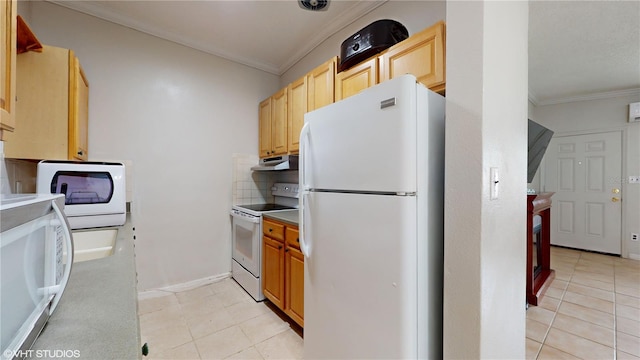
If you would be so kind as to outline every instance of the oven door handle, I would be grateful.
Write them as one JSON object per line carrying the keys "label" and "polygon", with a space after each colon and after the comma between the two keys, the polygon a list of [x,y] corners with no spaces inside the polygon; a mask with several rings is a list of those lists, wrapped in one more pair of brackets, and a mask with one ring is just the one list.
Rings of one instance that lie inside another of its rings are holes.
{"label": "oven door handle", "polygon": [[257,224],[261,223],[260,222],[260,217],[250,216],[252,215],[246,215],[232,210],[231,212],[230,210],[230,215],[235,218],[245,221]]}

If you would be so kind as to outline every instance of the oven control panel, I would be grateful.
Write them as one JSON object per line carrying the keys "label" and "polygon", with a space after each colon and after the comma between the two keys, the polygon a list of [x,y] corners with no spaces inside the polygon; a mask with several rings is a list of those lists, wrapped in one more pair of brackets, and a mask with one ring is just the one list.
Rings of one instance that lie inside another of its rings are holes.
{"label": "oven control panel", "polygon": [[299,187],[297,183],[275,183],[271,190],[273,196],[277,196],[294,198],[298,198],[298,189]]}

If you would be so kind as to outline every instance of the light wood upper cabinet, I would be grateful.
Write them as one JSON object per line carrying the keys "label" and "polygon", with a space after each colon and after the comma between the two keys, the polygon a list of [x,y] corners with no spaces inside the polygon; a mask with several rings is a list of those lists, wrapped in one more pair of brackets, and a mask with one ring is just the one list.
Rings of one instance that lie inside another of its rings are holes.
{"label": "light wood upper cabinet", "polygon": [[304,121],[304,115],[307,111],[307,77],[305,76],[297,80],[290,84],[287,89],[288,93],[287,98],[288,104],[287,108],[288,130],[288,150],[292,153],[297,153],[299,150],[299,137]]}
{"label": "light wood upper cabinet", "polygon": [[283,88],[272,96],[272,145],[273,151],[272,155],[277,155],[286,154],[288,150],[287,148],[288,144],[287,123],[287,88]]}
{"label": "light wood upper cabinet", "polygon": [[336,77],[336,101],[344,99],[357,93],[378,83],[378,58],[374,57],[337,74]]}
{"label": "light wood upper cabinet", "polygon": [[72,50],[48,46],[44,46],[42,53],[32,52],[23,53],[17,56],[17,87],[16,116],[18,125],[13,133],[6,133],[5,156],[9,158],[67,160],[86,160],[88,156],[87,150],[88,118],[88,83],[77,59]]}
{"label": "light wood upper cabinet", "polygon": [[259,156],[262,158],[277,155],[286,154],[288,150],[287,117],[287,88],[283,88],[269,98],[261,102],[259,106]]}
{"label": "light wood upper cabinet", "polygon": [[337,57],[334,57],[317,67],[306,75],[308,84],[307,97],[307,111],[315,110],[327,105],[332,104],[335,100],[335,80],[337,65]]}
{"label": "light wood upper cabinet", "polygon": [[304,114],[308,112],[330,104],[334,102],[334,94],[335,74],[337,61],[337,57],[334,57],[319,66],[301,78],[288,85],[288,119],[289,153],[298,153],[299,149],[299,138],[300,132],[304,124]]}
{"label": "light wood upper cabinet", "polygon": [[0,140],[4,140],[5,131],[13,131],[15,127],[15,105],[16,83],[16,36],[17,1],[11,0],[0,0],[0,66]]}
{"label": "light wood upper cabinet", "polygon": [[69,122],[69,159],[74,159],[87,160],[88,150],[88,117],[89,95],[89,84],[77,58],[70,51],[70,62],[73,62],[73,70],[70,71]]}
{"label": "light wood upper cabinet", "polygon": [[388,80],[404,74],[411,74],[415,75],[418,81],[433,91],[442,93],[445,89],[445,22],[438,22],[438,23],[416,34],[386,50],[381,56],[380,61],[380,82]]}
{"label": "light wood upper cabinet", "polygon": [[262,158],[267,157],[271,154],[272,148],[272,144],[271,129],[272,125],[271,116],[271,96],[263,101],[259,105],[259,156]]}

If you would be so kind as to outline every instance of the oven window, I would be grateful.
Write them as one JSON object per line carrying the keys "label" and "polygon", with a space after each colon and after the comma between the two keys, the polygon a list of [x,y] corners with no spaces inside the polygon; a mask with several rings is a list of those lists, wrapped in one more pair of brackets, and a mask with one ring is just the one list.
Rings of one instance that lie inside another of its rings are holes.
{"label": "oven window", "polygon": [[51,193],[65,195],[65,205],[78,204],[96,204],[109,203],[113,195],[114,187],[113,180],[109,172],[69,171],[58,171],[54,176],[51,183]]}

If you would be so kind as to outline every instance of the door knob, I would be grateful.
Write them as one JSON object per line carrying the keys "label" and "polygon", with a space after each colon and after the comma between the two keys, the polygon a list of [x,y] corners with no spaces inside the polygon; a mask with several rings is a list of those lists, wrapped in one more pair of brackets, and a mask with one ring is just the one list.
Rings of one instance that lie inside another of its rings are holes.
{"label": "door knob", "polygon": [[611,201],[613,202],[617,202],[621,200],[620,199],[616,197],[612,197]]}
{"label": "door knob", "polygon": [[612,188],[612,193],[616,194],[620,193],[620,189],[616,188],[614,188],[613,190]]}

